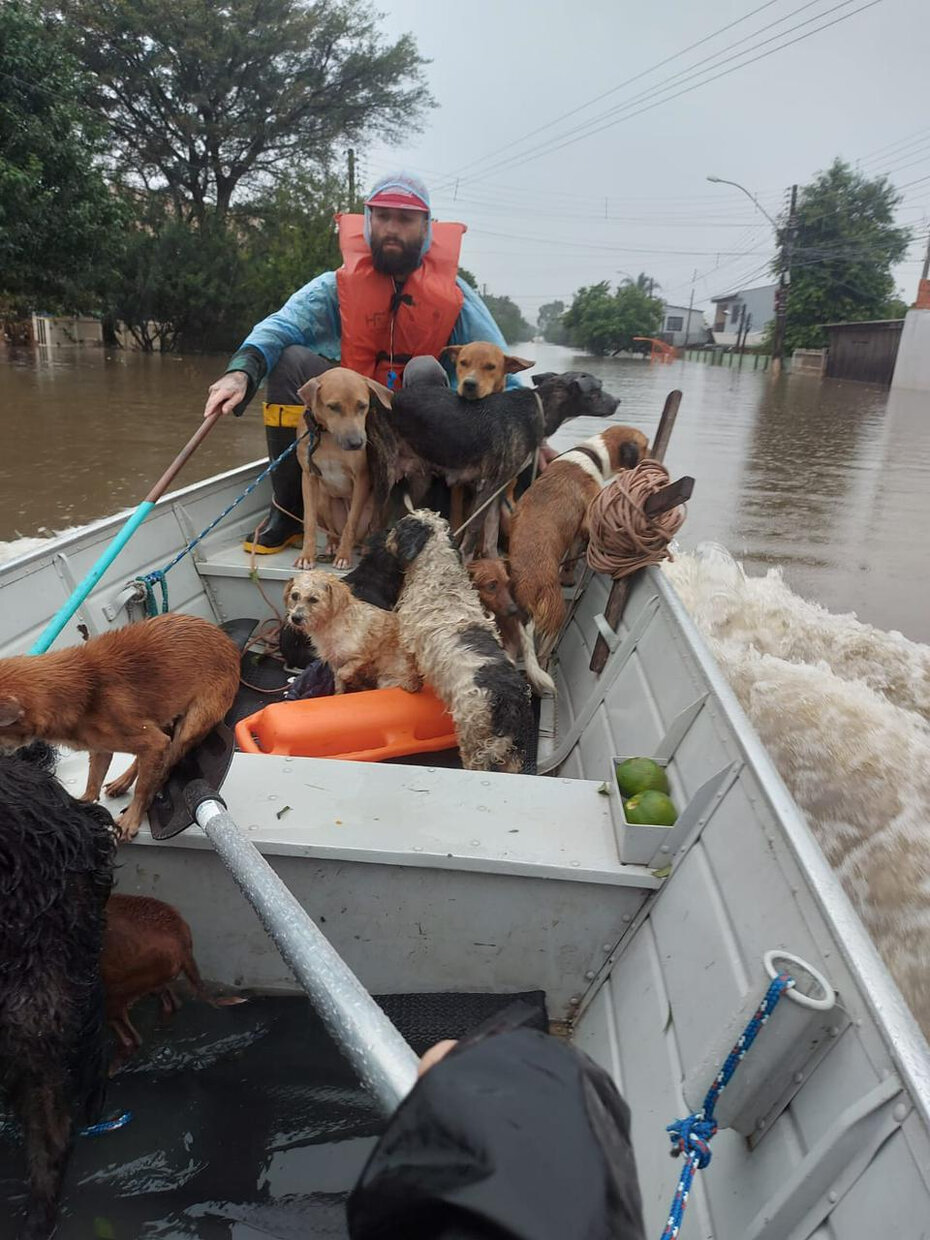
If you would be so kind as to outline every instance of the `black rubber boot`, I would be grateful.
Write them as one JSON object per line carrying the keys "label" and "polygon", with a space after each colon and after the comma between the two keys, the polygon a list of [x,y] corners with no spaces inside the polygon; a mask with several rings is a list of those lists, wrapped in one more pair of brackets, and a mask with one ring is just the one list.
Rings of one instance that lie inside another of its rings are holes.
{"label": "black rubber boot", "polygon": [[[291,453],[271,474],[274,501],[264,522],[255,537],[248,538],[243,545],[245,551],[260,554],[272,554],[293,545],[301,544],[303,538],[301,472],[296,453]],[[296,433],[294,427],[266,425],[265,430],[270,461],[278,456],[294,441]]]}

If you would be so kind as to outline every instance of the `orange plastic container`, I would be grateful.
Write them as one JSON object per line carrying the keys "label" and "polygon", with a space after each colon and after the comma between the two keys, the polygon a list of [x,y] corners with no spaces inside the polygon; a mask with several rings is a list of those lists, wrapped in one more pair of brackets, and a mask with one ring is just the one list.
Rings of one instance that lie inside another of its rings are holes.
{"label": "orange plastic container", "polygon": [[307,757],[318,757],[371,762],[419,753],[445,750],[457,745],[453,721],[431,689],[427,687],[413,694],[398,688],[381,689],[295,701],[273,703],[239,722],[235,728],[237,745],[244,752]]}

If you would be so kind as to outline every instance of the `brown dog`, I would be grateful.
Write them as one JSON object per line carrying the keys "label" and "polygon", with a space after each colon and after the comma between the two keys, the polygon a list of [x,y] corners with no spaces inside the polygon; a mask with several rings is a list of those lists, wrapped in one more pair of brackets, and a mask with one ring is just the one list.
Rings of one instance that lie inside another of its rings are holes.
{"label": "brown dog", "polygon": [[326,554],[333,556],[334,568],[350,568],[355,543],[367,533],[373,516],[373,501],[368,467],[366,422],[373,396],[385,408],[391,407],[392,394],[386,387],[351,370],[336,367],[308,381],[297,391],[309,411],[308,427],[319,432],[319,441],[311,455],[307,438],[298,444],[297,454],[301,469],[304,512],[304,534],[302,550],[294,565],[299,569],[312,569],[315,563],[317,527],[323,531],[327,539]]}
{"label": "brown dog", "polygon": [[[507,375],[531,368],[535,363],[518,357],[506,355],[497,345],[489,342],[472,342],[465,345],[447,346],[442,353],[451,356],[455,368],[458,394],[467,400],[477,400],[505,390]],[[450,499],[450,523],[453,531],[457,531],[465,517],[465,488],[461,483],[452,487]],[[508,499],[512,502],[513,497],[508,492]]]}
{"label": "brown dog", "polygon": [[490,394],[504,391],[507,376],[530,368],[536,363],[513,356],[506,355],[497,345],[489,342],[473,342],[463,345],[447,346],[442,352],[452,358],[456,374],[458,394],[469,400],[482,399]]}
{"label": "brown dog", "polygon": [[106,1020],[127,1052],[141,1047],[142,1040],[129,1015],[129,1008],[143,997],[153,994],[160,996],[163,1012],[169,1016],[181,1005],[171,984],[181,975],[186,978],[196,997],[214,1006],[227,1006],[246,1001],[240,997],[213,998],[206,991],[193,955],[192,937],[189,925],[172,906],[153,898],[113,894],[106,905],[107,922],[101,957],[101,971],[106,997]]}
{"label": "brown dog", "polygon": [[287,622],[312,639],[319,657],[331,666],[334,676],[336,693],[375,688],[398,687],[414,693],[423,685],[412,656],[401,648],[397,615],[356,598],[347,584],[325,569],[300,574],[287,583],[284,594]]}
{"label": "brown dog", "polygon": [[97,801],[115,751],[137,755],[130,767],[106,788],[109,796],[123,796],[136,780],[135,796],[116,822],[123,840],[135,837],[145,812],[172,767],[225,716],[235,697],[239,685],[240,657],[236,645],[219,629],[202,618],[170,612],[96,637],[85,644],[50,653],[0,659],[0,748],[16,748],[36,738],[90,752],[88,779],[82,801]]}
{"label": "brown dog", "polygon": [[467,565],[467,570],[485,610],[495,621],[505,650],[513,662],[521,652],[520,614],[512,593],[510,576],[507,562],[500,558],[490,559],[477,559]]}
{"label": "brown dog", "polygon": [[588,537],[586,518],[588,506],[605,482],[619,470],[635,467],[647,450],[647,439],[640,430],[615,424],[556,458],[518,501],[511,520],[510,569],[516,604],[530,616],[528,648],[523,648],[531,681],[532,638],[539,638],[539,653],[544,659],[551,652],[565,617],[565,606],[560,584],[560,564],[584,545]]}

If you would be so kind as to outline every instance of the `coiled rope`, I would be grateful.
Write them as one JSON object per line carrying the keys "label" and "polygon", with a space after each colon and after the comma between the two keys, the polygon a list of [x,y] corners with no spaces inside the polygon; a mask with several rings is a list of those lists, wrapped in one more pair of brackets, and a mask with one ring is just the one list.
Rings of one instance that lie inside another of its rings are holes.
{"label": "coiled rope", "polygon": [[652,517],[646,515],[643,506],[651,496],[669,484],[670,476],[665,467],[657,461],[645,458],[634,469],[621,471],[592,500],[587,512],[587,522],[590,534],[586,560],[592,569],[620,579],[645,566],[673,558],[667,546],[685,519],[686,509],[683,504]]}

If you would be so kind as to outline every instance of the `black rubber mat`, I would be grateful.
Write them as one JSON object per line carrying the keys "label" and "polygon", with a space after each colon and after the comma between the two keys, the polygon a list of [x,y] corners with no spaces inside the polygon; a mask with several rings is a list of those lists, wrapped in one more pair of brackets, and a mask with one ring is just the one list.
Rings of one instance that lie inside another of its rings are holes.
{"label": "black rubber mat", "polygon": [[[240,1006],[215,1009],[191,1000],[166,1026],[156,1023],[157,1002],[147,1000],[132,1011],[144,1041],[143,1049],[110,1083],[106,1112],[133,1111],[129,1125],[102,1136],[79,1138],[68,1178],[58,1240],[252,1240],[345,1237],[344,1202],[382,1127],[380,1115],[304,998],[262,995]],[[532,1022],[545,1029],[546,1013],[541,991],[522,996],[469,994],[387,996],[379,1001],[419,1054],[442,1037],[462,1037],[520,999],[532,1006]],[[22,1201],[22,1158],[8,1130],[0,1133],[0,1236],[15,1235],[12,1223]]]}

